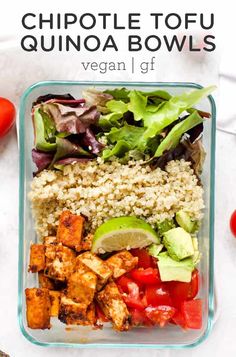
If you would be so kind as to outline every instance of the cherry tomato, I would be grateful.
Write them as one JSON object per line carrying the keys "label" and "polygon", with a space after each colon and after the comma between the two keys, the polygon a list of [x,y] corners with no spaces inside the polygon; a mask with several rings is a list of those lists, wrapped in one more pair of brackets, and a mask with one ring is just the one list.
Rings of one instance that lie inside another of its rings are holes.
{"label": "cherry tomato", "polygon": [[181,307],[181,311],[184,317],[186,323],[186,327],[188,328],[195,329],[201,329],[202,325],[202,300],[200,299],[195,299],[197,300],[184,301]]}
{"label": "cherry tomato", "polygon": [[11,128],[13,125],[15,121],[15,108],[13,104],[7,99],[0,97],[0,137],[2,137],[7,134],[7,133]]}
{"label": "cherry tomato", "polygon": [[164,285],[150,285],[146,287],[145,295],[146,295],[147,304],[152,306],[167,305],[172,306],[172,302],[169,291],[164,287]]}
{"label": "cherry tomato", "polygon": [[164,327],[172,318],[174,315],[176,311],[177,310],[173,307],[167,306],[165,305],[161,305],[157,307],[148,307],[145,309],[147,317],[155,324],[159,324],[161,326],[159,327]]}
{"label": "cherry tomato", "polygon": [[130,251],[132,255],[139,258],[138,265],[138,267],[146,269],[147,268],[152,267],[156,268],[157,265],[155,264],[154,263],[152,258],[145,249],[131,249]]}
{"label": "cherry tomato", "polygon": [[230,227],[231,231],[235,238],[236,236],[236,209],[232,214],[230,220]]}
{"label": "cherry tomato", "polygon": [[124,294],[122,295],[125,302],[128,307],[133,308],[140,310],[143,310],[145,307],[144,301],[141,299],[138,285],[134,282],[128,282],[127,285],[128,290],[128,294]]}
{"label": "cherry tomato", "polygon": [[158,269],[149,267],[150,268],[142,269],[144,268],[132,269],[134,270],[130,271],[130,274],[134,281],[137,282],[135,281],[145,284],[156,284],[161,283],[161,281]]}

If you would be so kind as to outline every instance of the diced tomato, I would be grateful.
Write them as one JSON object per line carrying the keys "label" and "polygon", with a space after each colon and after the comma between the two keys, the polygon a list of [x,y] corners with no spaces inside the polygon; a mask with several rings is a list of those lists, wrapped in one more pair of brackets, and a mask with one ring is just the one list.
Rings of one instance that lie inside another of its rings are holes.
{"label": "diced tomato", "polygon": [[197,269],[195,269],[192,274],[192,279],[189,283],[174,281],[166,283],[165,283],[169,290],[173,301],[174,306],[179,307],[180,307],[183,301],[193,299],[197,294],[199,290],[199,274]]}
{"label": "diced tomato", "polygon": [[164,327],[173,317],[176,311],[177,310],[173,307],[168,306],[164,305],[161,305],[157,307],[148,307],[145,309],[147,317],[155,324],[159,324],[161,326],[159,327]]}
{"label": "diced tomato", "polygon": [[200,284],[199,273],[197,269],[195,269],[192,274],[192,278],[188,294],[188,299],[194,299],[198,293]]}
{"label": "diced tomato", "polygon": [[186,327],[192,329],[201,329],[202,325],[202,300],[200,299],[195,299],[197,300],[184,301],[181,307],[181,310],[184,317],[186,323]]}
{"label": "diced tomato", "polygon": [[146,288],[145,293],[147,301],[147,304],[156,307],[154,306],[165,305],[172,306],[172,300],[169,293],[168,289],[165,288],[164,284],[160,285],[159,284],[157,285],[148,285]]}
{"label": "diced tomato", "polygon": [[131,276],[135,282],[139,282],[145,284],[156,284],[161,283],[161,281],[158,269],[153,268],[149,267],[150,268],[142,269],[144,268],[133,269],[130,273]]}
{"label": "diced tomato", "polygon": [[132,283],[133,281],[131,279],[124,275],[123,275],[117,279],[116,282],[119,288],[120,287],[122,291],[122,292],[129,293],[128,284],[128,283]]}
{"label": "diced tomato", "polygon": [[151,267],[156,268],[157,265],[154,262],[152,258],[148,253],[146,249],[131,249],[130,251],[133,256],[138,257],[139,261],[138,262],[138,266],[139,268],[143,268],[145,269]]}
{"label": "diced tomato", "polygon": [[146,317],[146,313],[143,309],[142,311],[137,309],[131,309],[133,308],[129,309],[129,310],[131,314],[131,324],[134,326],[152,326],[153,324],[150,319],[148,319],[147,315]]}
{"label": "diced tomato", "polygon": [[106,322],[110,321],[108,319],[105,315],[103,311],[98,304],[95,304],[95,308],[97,319],[102,322]]}
{"label": "diced tomato", "polygon": [[125,302],[128,307],[133,308],[140,310],[144,310],[145,306],[146,307],[140,296],[139,288],[137,284],[136,283],[131,281],[127,283],[128,293],[129,294],[123,294],[123,298]]}
{"label": "diced tomato", "polygon": [[124,294],[123,298],[126,305],[130,308],[132,308],[140,310],[144,310],[145,307],[141,299],[136,299],[129,296],[130,295],[126,296]]}
{"label": "diced tomato", "polygon": [[177,310],[172,318],[172,322],[177,325],[184,329],[187,329],[186,324],[186,322],[184,316],[182,312]]}

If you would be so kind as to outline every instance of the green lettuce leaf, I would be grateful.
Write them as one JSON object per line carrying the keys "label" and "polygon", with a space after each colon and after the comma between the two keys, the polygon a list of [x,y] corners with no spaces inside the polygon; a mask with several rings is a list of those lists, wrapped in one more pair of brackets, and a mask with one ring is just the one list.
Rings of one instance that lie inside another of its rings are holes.
{"label": "green lettuce leaf", "polygon": [[129,93],[130,102],[128,105],[129,111],[131,111],[134,115],[134,119],[137,121],[143,119],[146,112],[147,101],[147,97],[141,94],[139,91],[134,90]]}
{"label": "green lettuce leaf", "polygon": [[159,157],[165,152],[163,151],[169,150],[175,148],[178,144],[183,134],[192,128],[199,124],[203,122],[203,118],[195,111],[184,120],[175,125],[165,138],[162,141],[158,147],[155,153],[154,157]]}
{"label": "green lettuce leaf", "polygon": [[54,151],[56,148],[56,143],[52,143],[48,140],[50,139],[50,141],[53,137],[55,128],[54,127],[46,114],[42,115],[40,110],[38,107],[34,112],[33,118],[35,134],[35,145],[38,150],[46,151]]}
{"label": "green lettuce leaf", "polygon": [[121,128],[120,129],[114,128],[111,129],[110,133],[106,134],[107,139],[108,137],[109,142],[114,143],[120,140],[123,140],[127,142],[133,150],[137,145],[139,140],[145,130],[146,129],[142,127],[138,127],[131,125],[129,125],[125,123],[125,125]]}
{"label": "green lettuce leaf", "polygon": [[202,99],[210,94],[216,87],[211,85],[210,87],[199,89],[176,96],[171,97],[171,99],[164,104],[155,112],[146,111],[143,116],[143,121],[144,125],[147,129],[144,134],[141,142],[140,143],[140,149],[144,150],[146,143],[147,139],[154,136],[158,134],[166,127],[171,124],[178,119],[179,115],[184,111],[190,108]]}
{"label": "green lettuce leaf", "polygon": [[53,168],[54,164],[55,163],[62,158],[71,157],[92,157],[92,155],[81,147],[79,145],[75,144],[64,138],[62,138],[56,137],[56,152],[51,163],[49,167],[49,169]]}
{"label": "green lettuce leaf", "polygon": [[112,149],[104,149],[102,153],[102,158],[105,160],[109,159],[110,157],[115,156],[120,158],[124,156],[126,152],[130,151],[131,149],[130,145],[125,141],[123,140],[119,140]]}

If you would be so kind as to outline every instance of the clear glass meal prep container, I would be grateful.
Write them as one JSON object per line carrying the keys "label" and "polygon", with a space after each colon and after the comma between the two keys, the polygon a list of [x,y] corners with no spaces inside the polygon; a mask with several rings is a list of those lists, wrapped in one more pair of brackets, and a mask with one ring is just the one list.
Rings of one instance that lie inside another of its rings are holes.
{"label": "clear glass meal prep container", "polygon": [[76,98],[81,98],[82,90],[92,87],[103,90],[108,88],[123,87],[149,91],[159,88],[166,90],[172,94],[176,94],[196,88],[202,88],[196,83],[172,83],[168,82],[154,83],[98,82],[58,81],[37,82],[26,90],[21,98],[20,109],[19,132],[20,164],[19,215],[19,260],[18,277],[19,281],[18,288],[18,315],[21,331],[26,338],[33,343],[44,346],[56,346],[86,348],[108,347],[125,348],[129,347],[142,348],[184,348],[196,346],[208,336],[213,324],[214,312],[213,260],[214,246],[214,183],[215,161],[215,129],[216,111],[214,99],[210,96],[200,102],[197,106],[200,109],[211,113],[211,119],[206,119],[204,125],[203,143],[207,154],[202,176],[202,180],[204,188],[205,209],[203,222],[199,236],[199,248],[202,253],[202,257],[199,268],[201,276],[201,284],[199,296],[203,301],[203,325],[201,330],[192,330],[184,331],[173,325],[169,325],[164,328],[135,328],[128,332],[119,333],[112,330],[110,326],[106,326],[101,330],[93,330],[89,327],[75,326],[69,328],[56,318],[51,319],[52,326],[51,330],[32,330],[27,327],[26,318],[26,310],[24,290],[27,287],[38,287],[37,274],[28,273],[28,268],[30,244],[37,241],[31,211],[30,203],[27,197],[32,179],[32,173],[35,169],[31,157],[31,150],[33,146],[33,128],[31,118],[31,111],[32,103],[38,96],[49,93],[57,94],[70,93]]}

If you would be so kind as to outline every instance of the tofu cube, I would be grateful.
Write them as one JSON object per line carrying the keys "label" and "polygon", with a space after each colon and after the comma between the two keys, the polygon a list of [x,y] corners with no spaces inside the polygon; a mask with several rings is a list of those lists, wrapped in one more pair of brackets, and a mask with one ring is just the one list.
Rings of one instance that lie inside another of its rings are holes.
{"label": "tofu cube", "polygon": [[97,275],[98,279],[98,287],[102,287],[108,280],[112,275],[112,271],[106,263],[101,259],[94,254],[90,252],[84,252],[77,257],[78,260],[86,266],[93,272]]}
{"label": "tofu cube", "polygon": [[59,315],[58,317],[60,321],[68,325],[93,325],[96,323],[95,310],[94,304],[91,304],[88,308],[85,304],[81,303],[77,303],[72,300],[64,295],[64,296],[61,297],[61,301],[59,311]]}
{"label": "tofu cube", "polygon": [[26,302],[26,314],[28,327],[32,329],[50,329],[50,317],[51,305],[49,293],[49,290],[42,288],[43,289],[37,288],[25,288]]}
{"label": "tofu cube", "polygon": [[50,278],[62,281],[66,281],[72,273],[74,269],[75,263],[75,259],[76,255],[74,251],[69,248],[64,246],[60,244],[56,244],[58,245],[54,245],[46,246],[45,254],[46,256],[46,264],[44,272],[44,274]]}
{"label": "tofu cube", "polygon": [[97,294],[97,300],[104,313],[108,319],[112,321],[114,329],[121,331],[125,331],[129,329],[130,315],[126,305],[123,300],[117,286],[114,282],[111,282],[106,285],[104,289]]}
{"label": "tofu cube", "polygon": [[79,303],[84,303],[87,307],[93,300],[96,289],[97,281],[97,277],[92,271],[88,271],[81,274],[81,272],[75,272],[71,274],[68,280],[67,291],[67,296],[72,299],[76,302]]}
{"label": "tofu cube", "polygon": [[60,301],[61,293],[58,291],[51,291],[53,290],[49,291],[50,300],[51,304],[51,308],[50,315],[53,317],[58,316],[59,312]]}
{"label": "tofu cube", "polygon": [[113,278],[117,278],[128,272],[134,268],[138,263],[138,257],[134,257],[131,253],[126,250],[125,250],[115,254],[106,260],[106,262],[113,272]]}
{"label": "tofu cube", "polygon": [[90,233],[86,235],[87,236],[82,237],[81,244],[81,250],[84,251],[88,251],[88,250],[90,251],[92,247],[93,234]]}
{"label": "tofu cube", "polygon": [[41,271],[45,268],[45,248],[43,244],[32,244],[30,248],[30,262],[28,270],[29,271],[33,273],[35,273]]}
{"label": "tofu cube", "polygon": [[52,244],[56,244],[57,242],[56,236],[46,236],[48,237],[44,237],[43,241],[45,245]]}
{"label": "tofu cube", "polygon": [[39,272],[38,275],[39,287],[41,288],[45,288],[49,290],[53,290],[55,289],[55,285],[53,280],[48,277],[44,275],[44,272]]}
{"label": "tofu cube", "polygon": [[57,240],[67,247],[75,249],[76,251],[80,251],[81,249],[81,242],[83,231],[83,227],[85,219],[81,216],[72,214],[70,211],[64,211],[61,215],[59,220],[59,224],[57,232]]}

